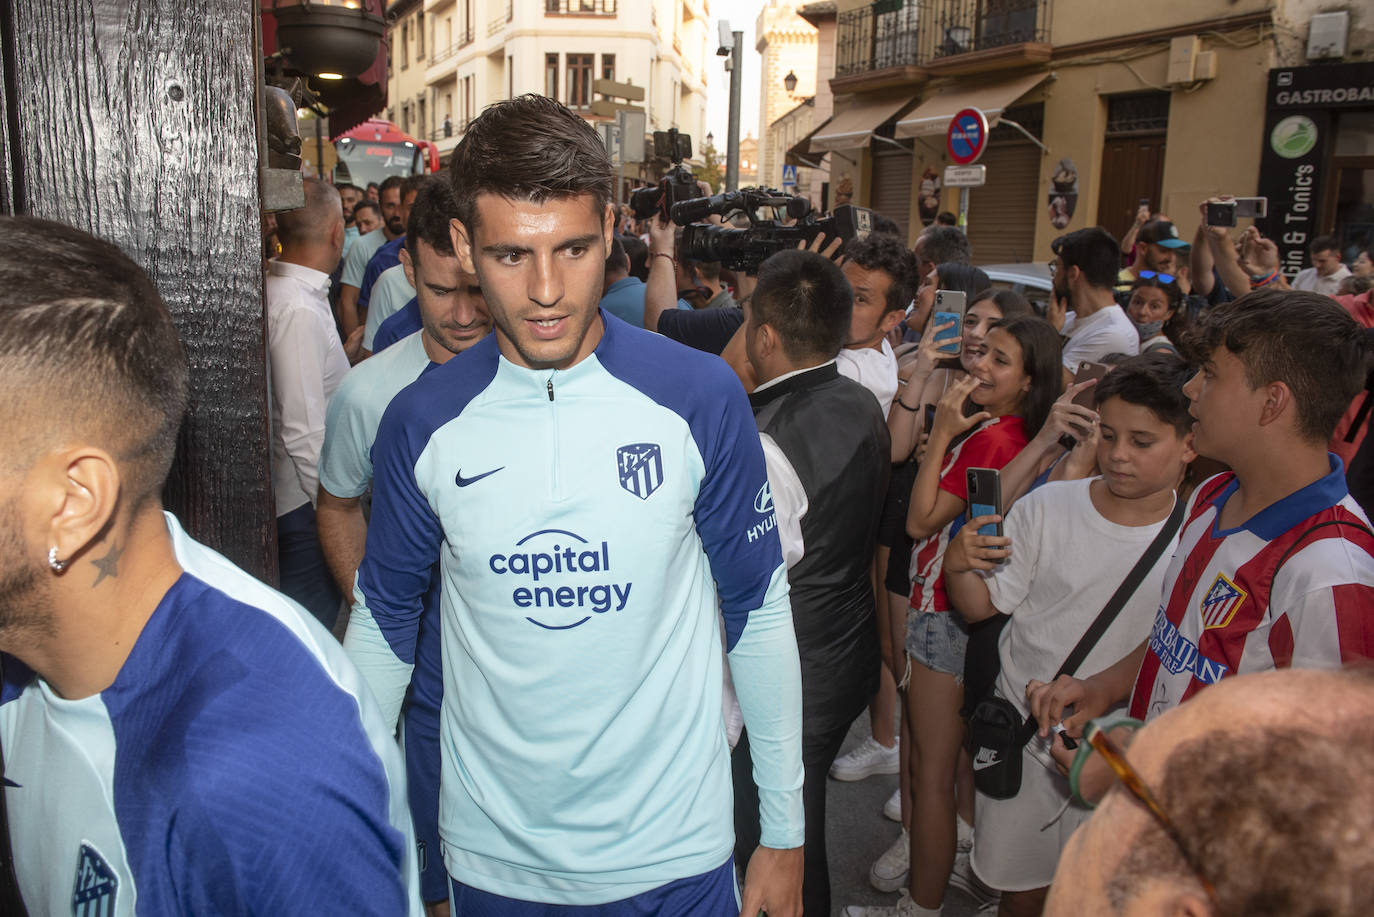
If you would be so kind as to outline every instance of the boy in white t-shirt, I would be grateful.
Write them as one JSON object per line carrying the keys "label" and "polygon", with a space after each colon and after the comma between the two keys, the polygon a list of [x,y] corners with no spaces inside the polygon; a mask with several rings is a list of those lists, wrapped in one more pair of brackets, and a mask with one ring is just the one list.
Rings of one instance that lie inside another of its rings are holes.
{"label": "boy in white t-shirt", "polygon": [[[1049,681],[1154,539],[1174,507],[1176,489],[1194,456],[1187,399],[1181,389],[1190,372],[1175,355],[1155,353],[1127,360],[1097,385],[1100,477],[1046,485],[1022,498],[1005,518],[1005,537],[977,535],[981,526],[999,519],[994,516],[973,518],[950,543],[943,565],[950,603],[972,622],[1002,613],[1012,616],[999,641],[1001,668],[995,691],[1029,717],[1025,694],[1030,680]],[[1091,811],[1069,801],[1068,782],[1056,771],[1047,740],[1035,735],[1023,751],[1021,790],[1016,797],[1000,801],[978,794],[972,868],[985,883],[1003,891],[1002,915],[1039,914],[1063,844]],[[1171,551],[1165,550],[1079,668],[1080,676],[1104,669],[1140,644],[1149,633]]]}

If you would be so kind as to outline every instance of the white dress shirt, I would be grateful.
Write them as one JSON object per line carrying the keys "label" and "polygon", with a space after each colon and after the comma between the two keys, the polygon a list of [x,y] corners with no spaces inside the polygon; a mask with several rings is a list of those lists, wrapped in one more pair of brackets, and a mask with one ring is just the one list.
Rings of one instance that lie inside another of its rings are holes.
{"label": "white dress shirt", "polygon": [[324,438],[327,402],[350,368],[328,304],[329,275],[311,268],[274,259],[269,264],[266,284],[273,478],[276,512],[279,517],[307,503],[314,504],[318,489],[318,464]]}
{"label": "white dress shirt", "polygon": [[1315,267],[1311,267],[1304,269],[1297,274],[1291,285],[1293,289],[1314,292],[1333,297],[1337,296],[1342,281],[1351,275],[1351,271],[1342,263],[1336,271],[1329,275],[1321,276]]}
{"label": "white dress shirt", "polygon": [[898,391],[898,362],[891,344],[884,338],[881,342],[881,350],[868,347],[842,349],[838,354],[836,360],[840,374],[863,385],[875,396],[885,418]]}

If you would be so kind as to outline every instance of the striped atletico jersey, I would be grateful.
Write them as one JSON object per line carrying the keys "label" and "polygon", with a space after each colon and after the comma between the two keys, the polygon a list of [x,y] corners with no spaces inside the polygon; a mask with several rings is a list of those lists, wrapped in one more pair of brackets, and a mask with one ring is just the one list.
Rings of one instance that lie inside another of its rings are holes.
{"label": "striped atletico jersey", "polygon": [[1132,697],[1130,715],[1141,719],[1154,718],[1226,676],[1290,667],[1309,668],[1335,667],[1352,660],[1374,657],[1374,538],[1368,530],[1368,519],[1348,493],[1341,461],[1332,454],[1330,474],[1269,506],[1235,529],[1219,529],[1219,514],[1239,485],[1233,474],[1216,475],[1198,488],[1165,580],[1163,595]]}
{"label": "striped atletico jersey", "polygon": [[[969,436],[952,447],[946,456],[938,487],[967,502],[966,470],[970,468],[1002,468],[1024,448],[1028,441],[1023,419],[1012,414],[986,421]],[[951,610],[944,587],[942,561],[950,539],[956,535],[967,515],[961,513],[957,518],[917,543],[912,552],[910,567],[912,588],[910,607],[921,612],[939,612]]]}

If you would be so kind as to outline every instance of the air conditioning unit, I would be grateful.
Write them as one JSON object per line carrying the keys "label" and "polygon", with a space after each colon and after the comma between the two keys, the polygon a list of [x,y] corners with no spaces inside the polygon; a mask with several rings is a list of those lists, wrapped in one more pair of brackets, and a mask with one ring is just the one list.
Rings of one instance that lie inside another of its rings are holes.
{"label": "air conditioning unit", "polygon": [[1178,36],[1171,40],[1168,67],[1167,82],[1171,84],[1186,84],[1194,81],[1196,59],[1200,51],[1200,39],[1198,35]]}
{"label": "air conditioning unit", "polygon": [[1344,57],[1346,53],[1349,27],[1349,11],[1344,11],[1316,14],[1311,18],[1306,55],[1309,60],[1336,59]]}

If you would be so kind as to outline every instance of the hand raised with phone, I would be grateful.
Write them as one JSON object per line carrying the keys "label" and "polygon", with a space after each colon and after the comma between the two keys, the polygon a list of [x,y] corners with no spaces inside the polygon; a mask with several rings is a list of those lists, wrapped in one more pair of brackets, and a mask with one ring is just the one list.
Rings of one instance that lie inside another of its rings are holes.
{"label": "hand raised with phone", "polygon": [[987,571],[995,569],[1011,555],[1011,538],[1003,535],[984,535],[979,532],[985,526],[991,526],[1004,520],[1001,515],[985,515],[969,519],[954,538],[949,541],[943,562],[946,573],[959,573],[974,570]]}

